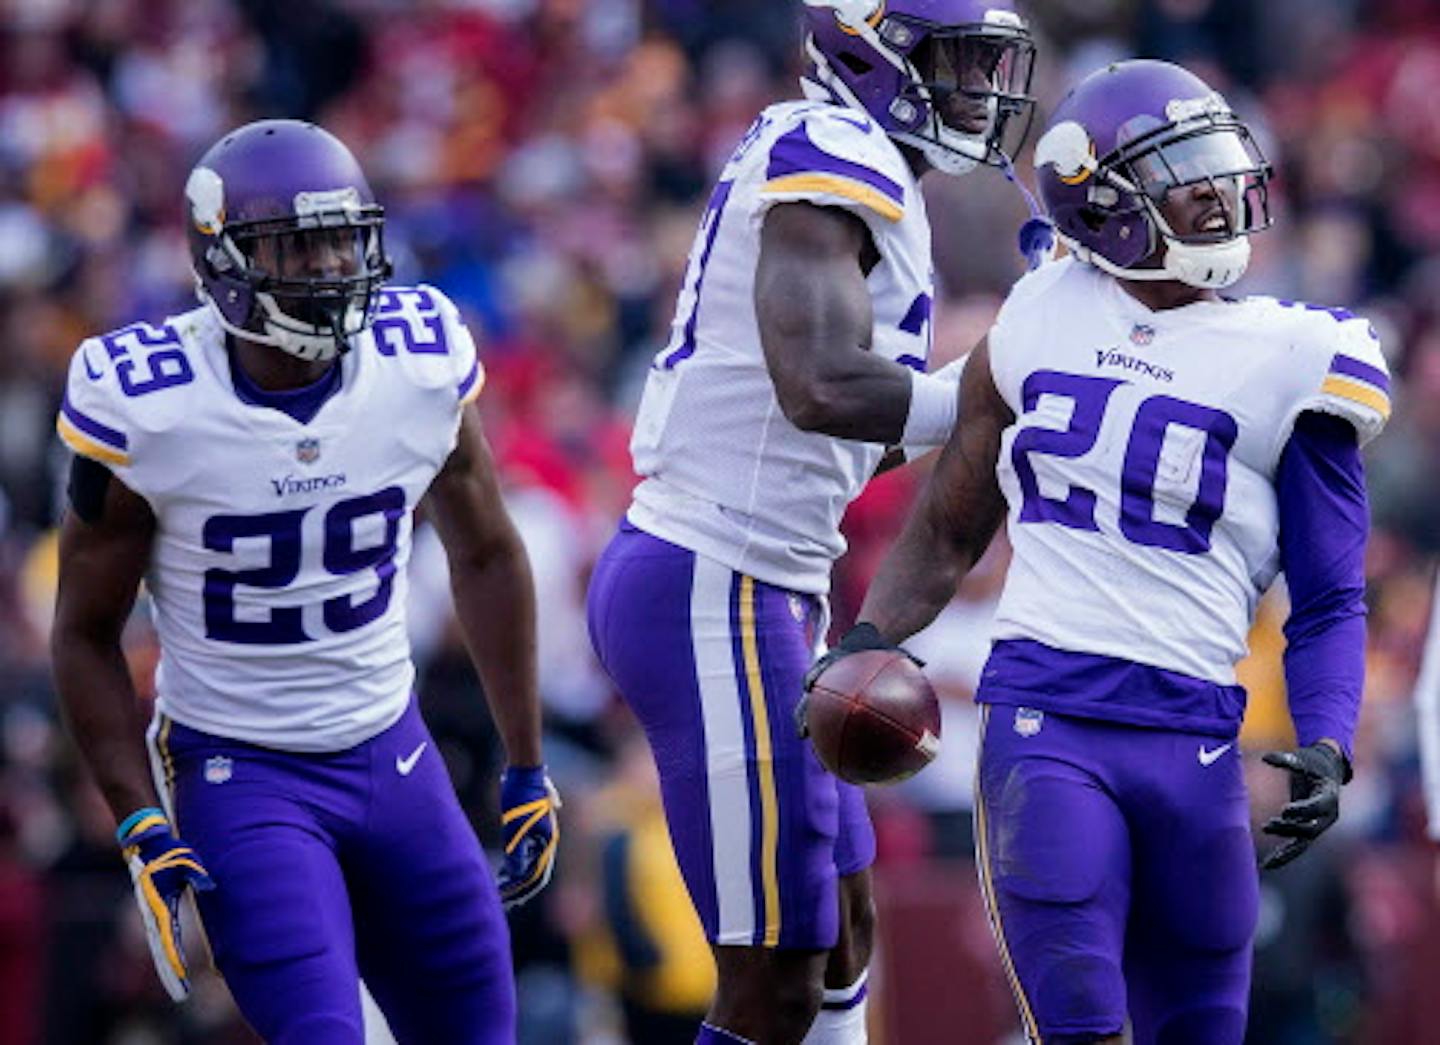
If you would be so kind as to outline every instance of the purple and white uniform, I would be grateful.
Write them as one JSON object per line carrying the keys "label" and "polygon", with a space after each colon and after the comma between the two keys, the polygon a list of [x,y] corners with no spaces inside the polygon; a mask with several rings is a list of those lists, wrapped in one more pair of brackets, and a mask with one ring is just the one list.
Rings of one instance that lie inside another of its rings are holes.
{"label": "purple and white uniform", "polygon": [[358,977],[363,975],[401,1040],[513,1041],[514,1003],[506,927],[488,866],[413,701],[414,676],[403,617],[414,508],[455,446],[462,407],[481,391],[484,368],[454,306],[437,289],[421,286],[382,290],[374,323],[315,387],[291,393],[261,393],[231,361],[215,313],[203,307],[153,326],[140,323],[83,343],[74,356],[57,429],[71,450],[102,462],[151,506],[158,525],[146,580],[161,646],[151,750],[159,793],[218,886],[197,899],[217,963],[248,1021],[269,1041],[359,1042],[361,1022]]}
{"label": "purple and white uniform", "polygon": [[929,353],[932,288],[930,228],[918,185],[900,152],[875,121],[855,110],[817,100],[772,105],[759,116],[723,170],[694,243],[669,342],[653,362],[635,426],[631,450],[641,481],[626,520],[597,566],[589,594],[591,634],[601,659],[646,729],[658,762],[671,833],[682,870],[709,938],[719,944],[825,949],[838,939],[836,879],[869,865],[875,842],[861,792],[826,773],[793,726],[801,680],[824,636],[825,604],[833,562],[845,551],[839,519],[878,465],[883,447],[800,431],[783,416],[766,363],[752,300],[762,221],[772,205],[798,201],[846,209],[865,222],[881,259],[867,277],[874,313],[873,352],[922,371]]}
{"label": "purple and white uniform", "polygon": [[989,336],[995,386],[1017,417],[1003,437],[998,464],[1014,555],[976,700],[988,706],[977,786],[982,883],[1029,1034],[1048,1043],[1119,1032],[1129,1010],[1139,1041],[1163,1040],[1166,1025],[1204,1026],[1210,1042],[1241,1040],[1258,888],[1241,764],[1235,743],[1246,699],[1234,676],[1259,597],[1283,569],[1292,598],[1286,678],[1301,745],[1330,736],[1350,751],[1363,673],[1363,550],[1368,523],[1359,447],[1379,433],[1389,413],[1389,381],[1373,328],[1349,313],[1255,297],[1151,312],[1100,271],[1069,258],[1028,275],[1015,286]]}

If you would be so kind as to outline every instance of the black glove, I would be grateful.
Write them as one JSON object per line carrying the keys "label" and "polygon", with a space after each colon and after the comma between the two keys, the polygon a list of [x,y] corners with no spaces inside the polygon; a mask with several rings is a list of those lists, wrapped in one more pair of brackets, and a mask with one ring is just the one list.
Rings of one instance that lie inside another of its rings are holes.
{"label": "black glove", "polygon": [[1328,744],[1317,742],[1295,751],[1274,751],[1263,754],[1263,762],[1290,772],[1291,801],[1262,827],[1262,832],[1290,839],[1264,857],[1261,866],[1265,871],[1281,867],[1298,857],[1326,830],[1338,820],[1341,787],[1352,775],[1348,760]]}
{"label": "black glove", "polygon": [[855,625],[840,638],[839,642],[815,661],[805,674],[802,684],[803,694],[796,707],[794,715],[798,734],[801,738],[808,736],[808,728],[805,721],[806,697],[816,681],[833,663],[850,654],[866,650],[893,650],[902,653],[919,667],[924,667],[924,662],[904,648],[886,640],[874,625],[868,622],[860,622]]}

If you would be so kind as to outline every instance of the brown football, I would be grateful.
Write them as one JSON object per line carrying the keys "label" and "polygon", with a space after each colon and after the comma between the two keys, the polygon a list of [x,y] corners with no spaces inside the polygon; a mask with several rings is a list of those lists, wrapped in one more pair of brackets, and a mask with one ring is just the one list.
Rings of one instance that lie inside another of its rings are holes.
{"label": "brown football", "polygon": [[805,707],[805,722],[813,748],[823,765],[841,779],[858,784],[892,783],[907,778],[928,764],[939,750],[941,727],[940,707],[935,692],[918,666],[906,654],[893,650],[865,650],[839,658],[821,674],[809,692]]}

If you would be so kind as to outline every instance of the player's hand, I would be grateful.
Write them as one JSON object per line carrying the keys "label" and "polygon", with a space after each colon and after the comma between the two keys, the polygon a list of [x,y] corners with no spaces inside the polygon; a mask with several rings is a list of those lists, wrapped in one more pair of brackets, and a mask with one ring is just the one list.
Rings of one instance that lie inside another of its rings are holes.
{"label": "player's hand", "polygon": [[1274,751],[1263,754],[1263,762],[1290,772],[1291,801],[1261,828],[1266,833],[1289,839],[1262,859],[1262,868],[1268,870],[1283,866],[1299,856],[1339,818],[1340,788],[1349,778],[1349,766],[1344,756],[1323,740],[1294,751]]}
{"label": "player's hand", "polygon": [[558,793],[542,767],[512,767],[503,772],[501,781],[502,833],[504,844],[504,861],[498,877],[502,902],[507,910],[528,901],[547,885],[553,872],[559,833],[557,811],[561,804]]}
{"label": "player's hand", "polygon": [[801,738],[807,737],[809,733],[805,718],[806,697],[819,677],[834,663],[847,655],[866,650],[894,650],[903,654],[918,666],[923,668],[924,662],[904,648],[886,640],[875,626],[868,622],[860,622],[847,631],[834,646],[813,663],[804,676],[802,687],[803,693],[796,707],[794,715],[798,734]]}
{"label": "player's hand", "polygon": [[175,835],[169,821],[161,809],[150,807],[140,810],[125,819],[116,833],[131,876],[151,955],[159,977],[172,999],[177,1002],[188,998],[190,986],[181,938],[179,906],[187,888],[204,891],[214,888],[214,884],[195,852]]}

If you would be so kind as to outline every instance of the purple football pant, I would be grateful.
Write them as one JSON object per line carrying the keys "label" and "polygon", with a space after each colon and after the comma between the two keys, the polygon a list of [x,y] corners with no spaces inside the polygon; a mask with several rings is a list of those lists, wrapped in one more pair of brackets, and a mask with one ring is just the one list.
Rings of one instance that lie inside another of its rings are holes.
{"label": "purple football pant", "polygon": [[208,735],[162,717],[152,730],[154,755],[172,797],[178,833],[197,851],[218,887],[196,898],[215,961],[245,1018],[268,1043],[358,1045],[364,1040],[358,982],[362,976],[399,1042],[512,1043],[515,1039],[515,997],[508,930],[487,860],[457,800],[443,761],[413,701],[396,725],[350,750],[324,754],[285,753]]}
{"label": "purple football pant", "polygon": [[1120,1031],[1129,1013],[1137,1045],[1240,1045],[1244,1038],[1259,887],[1240,755],[1234,745],[1211,736],[1121,725],[993,704],[984,707],[977,796],[977,844],[982,891],[1027,1034],[1046,1045],[1088,1042]]}
{"label": "purple football pant", "polygon": [[814,635],[823,615],[821,600],[764,584],[625,523],[600,558],[590,583],[588,605],[591,636],[599,657],[645,729],[656,760],[670,834],[684,879],[709,939],[717,944],[825,950],[838,943],[838,878],[865,869],[874,859],[875,840],[862,792],[825,772],[793,719],[803,676],[814,657]]}

